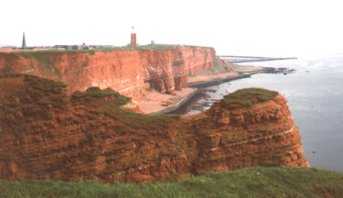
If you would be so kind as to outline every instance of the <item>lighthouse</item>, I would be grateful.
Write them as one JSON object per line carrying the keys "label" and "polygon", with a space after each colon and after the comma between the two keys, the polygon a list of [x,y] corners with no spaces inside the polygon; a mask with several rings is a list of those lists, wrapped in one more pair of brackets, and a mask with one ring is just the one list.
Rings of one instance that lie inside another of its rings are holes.
{"label": "lighthouse", "polygon": [[130,45],[131,48],[134,49],[137,47],[137,39],[136,41],[137,37],[136,39],[136,34],[134,30],[134,27],[132,26],[131,38]]}

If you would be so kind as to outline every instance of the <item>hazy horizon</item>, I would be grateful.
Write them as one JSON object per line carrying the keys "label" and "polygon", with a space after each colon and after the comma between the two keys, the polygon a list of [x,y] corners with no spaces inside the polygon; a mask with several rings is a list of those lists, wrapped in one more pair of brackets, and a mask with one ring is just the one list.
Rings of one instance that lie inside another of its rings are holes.
{"label": "hazy horizon", "polygon": [[100,0],[70,1],[65,0],[55,1],[31,0],[32,1],[4,0],[0,9],[1,24],[0,39],[0,45],[11,45],[20,46],[23,31],[25,32],[28,46],[36,46],[62,44],[87,44],[124,45],[128,43],[131,26],[135,26],[139,44],[146,44],[153,40],[157,43],[202,45],[215,47],[218,54],[275,56],[301,56],[330,54],[343,52],[343,30],[339,23],[343,16],[341,2],[320,0],[316,1],[283,1],[273,0],[251,1],[246,0],[240,1],[220,1],[210,0],[197,1],[193,0],[185,1],[178,0],[170,1],[160,1],[154,0],[117,2]]}

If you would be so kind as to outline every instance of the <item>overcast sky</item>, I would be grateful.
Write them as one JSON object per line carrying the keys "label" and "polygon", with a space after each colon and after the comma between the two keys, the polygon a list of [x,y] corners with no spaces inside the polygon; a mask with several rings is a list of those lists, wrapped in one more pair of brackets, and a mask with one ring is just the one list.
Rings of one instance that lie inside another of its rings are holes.
{"label": "overcast sky", "polygon": [[26,32],[28,45],[80,44],[84,42],[88,44],[103,44],[124,45],[128,43],[131,26],[135,26],[139,44],[145,44],[153,40],[157,43],[171,43],[214,46],[219,54],[247,55],[285,56],[339,53],[343,53],[343,4],[338,0],[201,0],[89,0],[1,0],[0,7],[0,45],[20,45],[22,32]]}

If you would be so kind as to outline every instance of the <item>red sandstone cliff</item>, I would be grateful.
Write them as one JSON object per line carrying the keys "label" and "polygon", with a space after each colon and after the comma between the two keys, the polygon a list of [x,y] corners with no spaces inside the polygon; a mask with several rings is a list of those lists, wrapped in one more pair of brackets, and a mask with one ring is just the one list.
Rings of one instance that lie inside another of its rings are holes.
{"label": "red sandstone cliff", "polygon": [[34,75],[45,78],[65,82],[68,86],[68,92],[71,93],[77,90],[85,90],[89,87],[96,86],[102,88],[111,88],[125,95],[136,97],[141,95],[140,93],[146,88],[151,87],[163,92],[169,93],[176,89],[182,89],[187,83],[186,76],[211,67],[214,65],[215,57],[215,52],[213,48],[197,47],[183,47],[182,46],[156,50],[151,49],[131,50],[95,51],[77,51],[73,52],[63,51],[16,52],[10,53],[0,53],[0,74],[13,73],[18,73]]}
{"label": "red sandstone cliff", "polygon": [[307,166],[298,130],[293,121],[284,98],[275,92],[250,90],[243,91],[246,100],[237,100],[237,94],[231,94],[215,105],[207,112],[187,118],[182,118],[162,116],[147,116],[123,110],[120,106],[126,103],[129,99],[109,90],[102,91],[96,88],[89,89],[85,92],[78,92],[68,97],[64,84],[31,76],[19,75],[8,75],[0,77],[0,178],[7,179],[56,179],[63,180],[96,179],[107,181],[147,181],[158,180],[176,177],[186,174],[197,174],[205,171],[214,170],[220,171],[260,165]]}

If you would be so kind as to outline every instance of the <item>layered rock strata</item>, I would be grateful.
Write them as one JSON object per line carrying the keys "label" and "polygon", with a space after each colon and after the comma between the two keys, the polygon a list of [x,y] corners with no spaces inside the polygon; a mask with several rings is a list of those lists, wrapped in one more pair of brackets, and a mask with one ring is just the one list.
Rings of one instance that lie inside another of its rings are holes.
{"label": "layered rock strata", "polygon": [[[123,109],[123,105],[128,103],[129,99],[109,89],[90,88],[85,92],[76,92],[68,97],[66,86],[61,83],[26,75],[6,75],[0,77],[0,179],[45,179],[68,180],[96,179],[108,182],[121,181],[152,181],[168,179],[190,174],[198,174],[208,171],[223,171],[255,166],[295,166],[300,167],[309,166],[304,156],[299,132],[293,121],[284,97],[275,92],[257,89],[249,89],[227,96],[206,112],[186,118],[163,116],[150,116],[134,113]],[[244,95],[245,100],[236,100]]]}
{"label": "layered rock strata", "polygon": [[163,49],[141,49],[133,50],[122,49],[107,51],[43,51],[0,53],[0,74],[19,73],[33,75],[49,79],[61,81],[68,85],[68,93],[70,94],[76,91],[83,91],[90,87],[94,86],[102,88],[110,88],[130,97],[139,97],[145,89],[153,88],[163,93],[172,93],[175,89],[175,83],[178,89],[185,87],[187,82],[184,77],[188,75],[193,75],[202,70],[213,67],[215,60],[215,52],[214,48],[185,46],[175,46]]}

